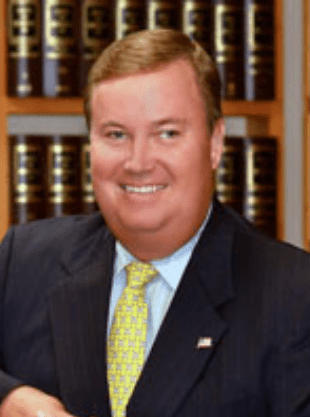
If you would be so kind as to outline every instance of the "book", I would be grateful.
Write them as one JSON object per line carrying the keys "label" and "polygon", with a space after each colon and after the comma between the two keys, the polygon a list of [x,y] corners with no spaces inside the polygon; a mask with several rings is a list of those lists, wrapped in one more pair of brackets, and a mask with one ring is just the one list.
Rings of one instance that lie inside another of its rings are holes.
{"label": "book", "polygon": [[66,215],[79,213],[81,209],[80,206],[80,136],[54,135],[46,138],[47,142],[47,169],[46,173],[47,177],[47,192],[46,211],[47,217],[60,217]]}
{"label": "book", "polygon": [[244,99],[244,66],[243,61],[244,57],[243,4],[243,0],[213,0],[214,4],[214,56],[222,81],[222,97],[227,100],[234,99]]}
{"label": "book", "polygon": [[10,221],[14,224],[20,224],[39,219],[44,218],[45,214],[45,204],[44,199],[45,185],[44,178],[45,156],[45,143],[43,137],[32,135],[9,135],[10,153],[10,176]]}
{"label": "book", "polygon": [[80,61],[79,65],[80,85],[80,95],[83,95],[89,70],[101,52],[105,48],[113,41],[115,29],[114,28],[115,20],[113,3],[109,0],[82,0],[81,7],[81,16],[80,23],[81,27],[80,46]]}
{"label": "book", "polygon": [[81,213],[90,214],[99,209],[96,201],[92,182],[91,173],[90,150],[90,145],[88,136],[82,136],[81,139],[80,157],[81,175]]}
{"label": "book", "polygon": [[79,3],[75,0],[42,0],[43,16],[42,20],[43,28],[43,34],[42,38],[43,46],[42,60],[43,82],[43,95],[51,97],[66,96],[77,96],[79,92],[78,73],[78,51],[79,33],[78,29],[79,25],[77,24],[79,16]]}
{"label": "book", "polygon": [[138,31],[146,28],[146,7],[144,2],[139,0],[115,0],[115,12],[116,16],[115,27],[115,39],[121,39],[130,33]]}
{"label": "book", "polygon": [[7,28],[8,64],[8,80],[7,84],[8,88],[8,95],[22,97],[37,96],[41,95],[42,89],[41,64],[41,27],[40,0],[8,0],[7,7]]}
{"label": "book", "polygon": [[208,52],[211,57],[214,53],[214,26],[213,11],[212,0],[183,0],[182,5],[182,32],[186,33],[191,39],[196,41]]}
{"label": "book", "polygon": [[215,193],[219,201],[231,207],[241,214],[243,214],[243,200],[245,188],[245,171],[244,150],[243,137],[226,137],[225,139],[224,148],[221,161],[215,176]]}
{"label": "book", "polygon": [[244,198],[243,215],[260,230],[273,237],[277,238],[277,142],[275,138],[268,137],[264,138],[260,137],[248,137],[243,139],[245,156],[245,189]]}
{"label": "book", "polygon": [[180,12],[181,8],[180,0],[147,0],[147,29],[151,30],[158,29],[172,29],[181,30],[181,16]]}
{"label": "book", "polygon": [[274,64],[274,6],[272,0],[245,0],[245,53],[244,57],[245,69],[245,100],[269,100],[274,99],[275,95]]}

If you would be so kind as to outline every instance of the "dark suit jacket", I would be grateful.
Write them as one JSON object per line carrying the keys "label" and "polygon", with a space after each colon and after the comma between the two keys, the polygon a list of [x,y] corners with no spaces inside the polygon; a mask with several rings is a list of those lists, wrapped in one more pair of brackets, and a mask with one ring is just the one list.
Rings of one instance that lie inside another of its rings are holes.
{"label": "dark suit jacket", "polygon": [[[300,250],[272,240],[257,232],[235,213],[216,202],[213,214],[196,247],[128,406],[127,417],[267,417],[310,416],[310,256]],[[0,248],[0,349],[0,394],[2,398],[13,387],[22,383],[30,384],[59,397],[72,414],[85,417],[92,415],[103,417],[110,416],[106,371],[106,329],[111,279],[114,256],[114,241],[99,213],[88,217],[78,216],[40,221],[11,229]],[[212,346],[197,347],[198,338],[212,338]]]}

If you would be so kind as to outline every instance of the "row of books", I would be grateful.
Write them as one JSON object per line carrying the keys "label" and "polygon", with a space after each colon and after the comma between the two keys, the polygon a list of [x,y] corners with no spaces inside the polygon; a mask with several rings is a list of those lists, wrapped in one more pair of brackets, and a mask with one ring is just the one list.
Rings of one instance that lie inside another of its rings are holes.
{"label": "row of books", "polygon": [[215,188],[218,199],[225,204],[230,206],[242,215],[259,229],[272,237],[277,237],[277,164],[278,158],[277,139],[270,137],[227,137],[225,141],[224,151],[220,165],[216,173],[215,184]]}
{"label": "row of books", "polygon": [[223,95],[224,99],[268,100],[274,98],[274,0],[72,0],[7,0],[8,84],[8,95],[21,97],[36,96],[56,97],[61,96],[82,96],[88,71],[100,52],[112,41],[123,37],[130,33],[143,29],[174,28],[188,34],[191,38],[196,40],[213,56],[218,66],[223,82]]}
{"label": "row of books", "polygon": [[10,190],[11,194],[11,223],[23,223],[38,219],[50,217],[58,217],[71,214],[86,213],[92,213],[97,207],[95,200],[91,181],[89,143],[87,136],[74,136],[58,135],[48,136],[26,135],[9,135],[10,144],[11,184]]}
{"label": "row of books", "polygon": [[[80,213],[89,214],[98,209],[95,199],[91,180],[90,159],[90,146],[87,136],[67,136],[63,135],[45,136],[23,135],[10,135],[11,171],[11,223],[22,223],[41,218],[61,216]],[[276,237],[277,225],[277,142],[275,138],[237,137],[227,137],[222,160],[215,177],[215,189],[218,199],[225,204],[229,205],[243,215],[258,228],[270,235]]]}

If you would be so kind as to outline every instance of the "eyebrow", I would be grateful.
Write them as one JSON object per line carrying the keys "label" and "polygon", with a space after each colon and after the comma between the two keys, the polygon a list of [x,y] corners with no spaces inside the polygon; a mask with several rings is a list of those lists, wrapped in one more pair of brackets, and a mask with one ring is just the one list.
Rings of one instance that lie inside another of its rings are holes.
{"label": "eyebrow", "polygon": [[156,126],[161,126],[167,124],[186,124],[186,119],[184,118],[168,118],[160,120],[159,120],[152,123]]}
{"label": "eyebrow", "polygon": [[[184,118],[164,118],[166,119],[161,119],[157,121],[152,122],[152,123],[155,127],[159,127],[164,125],[167,124],[180,124],[185,125],[186,123],[186,119]],[[101,129],[109,127],[116,127],[124,129],[126,127],[123,125],[115,121],[111,120],[111,121],[105,123],[100,126]]]}
{"label": "eyebrow", "polygon": [[113,127],[119,127],[123,128],[125,127],[121,124],[117,122],[113,121],[108,121],[110,122],[107,122],[101,125],[100,128]]}

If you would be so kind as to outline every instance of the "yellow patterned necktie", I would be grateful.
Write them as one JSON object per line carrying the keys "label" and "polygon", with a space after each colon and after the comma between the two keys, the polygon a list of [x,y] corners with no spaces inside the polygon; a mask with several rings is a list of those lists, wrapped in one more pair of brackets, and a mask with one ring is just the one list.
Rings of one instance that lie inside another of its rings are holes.
{"label": "yellow patterned necktie", "polygon": [[147,305],[144,300],[146,284],[157,275],[157,271],[151,264],[140,262],[133,262],[126,267],[127,277],[127,285],[118,301],[114,314],[114,318],[109,337],[108,346],[108,378],[110,395],[112,412],[113,417],[124,417],[127,404],[132,393],[142,368],[144,362],[146,337],[147,333]]}

